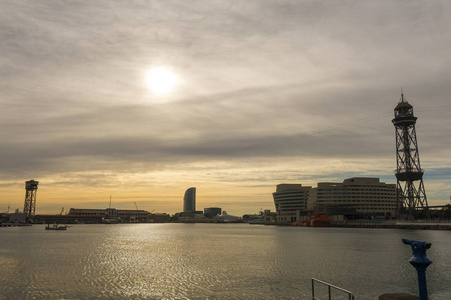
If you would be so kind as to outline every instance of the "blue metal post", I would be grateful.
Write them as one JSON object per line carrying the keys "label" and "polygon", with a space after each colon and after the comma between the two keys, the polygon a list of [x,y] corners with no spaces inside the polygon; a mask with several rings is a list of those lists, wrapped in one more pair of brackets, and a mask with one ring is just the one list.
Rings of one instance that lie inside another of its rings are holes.
{"label": "blue metal post", "polygon": [[408,262],[415,267],[417,271],[418,275],[418,282],[419,288],[420,300],[426,300],[428,299],[426,279],[426,273],[425,275],[426,268],[433,262],[427,258],[426,254],[426,250],[431,247],[431,243],[427,243],[422,241],[402,239],[403,243],[412,246],[413,256]]}

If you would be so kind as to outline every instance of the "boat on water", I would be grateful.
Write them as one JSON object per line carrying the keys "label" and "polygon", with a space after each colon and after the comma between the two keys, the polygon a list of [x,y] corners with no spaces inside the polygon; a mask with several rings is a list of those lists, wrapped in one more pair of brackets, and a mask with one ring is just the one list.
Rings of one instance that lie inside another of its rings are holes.
{"label": "boat on water", "polygon": [[307,221],[300,221],[291,223],[292,226],[300,226],[319,227],[326,227],[330,226],[331,222],[331,219],[329,215],[325,212],[316,211],[308,217]]}
{"label": "boat on water", "polygon": [[257,219],[250,220],[249,223],[250,224],[264,224],[264,222],[263,218],[255,218]]}
{"label": "boat on water", "polygon": [[308,226],[307,223],[307,221],[299,221],[297,222],[293,222],[292,221],[291,226]]}
{"label": "boat on water", "polygon": [[119,221],[118,213],[116,209],[111,207],[112,196],[110,194],[110,201],[109,208],[106,209],[106,213],[104,217],[102,219],[102,223],[107,224],[117,224]]}
{"label": "boat on water", "polygon": [[310,216],[308,220],[307,219],[308,226],[315,227],[326,227],[330,226],[331,222],[331,219],[329,215],[325,212],[315,212],[314,214]]}
{"label": "boat on water", "polygon": [[50,224],[46,224],[48,225],[45,228],[45,230],[67,230],[68,226],[67,225],[63,225],[53,224],[51,227]]}
{"label": "boat on water", "polygon": [[118,218],[104,217],[102,219],[102,223],[107,224],[117,224],[119,222]]}

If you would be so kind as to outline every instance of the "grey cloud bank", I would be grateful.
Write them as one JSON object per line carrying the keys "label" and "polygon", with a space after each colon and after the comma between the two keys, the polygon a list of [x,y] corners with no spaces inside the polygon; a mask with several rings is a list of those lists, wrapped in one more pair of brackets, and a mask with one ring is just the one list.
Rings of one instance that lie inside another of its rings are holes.
{"label": "grey cloud bank", "polygon": [[[316,178],[343,179],[349,174],[372,174],[382,177],[390,175],[395,167],[393,110],[399,99],[401,85],[418,118],[417,129],[421,161],[426,170],[425,179],[427,195],[434,200],[447,200],[449,191],[442,188],[450,183],[450,91],[451,4],[445,1],[416,2],[412,1],[250,1],[243,3],[231,1],[197,1],[186,3],[178,1],[129,2],[111,1],[17,1],[3,1],[0,5],[0,136],[2,142],[0,178],[5,185],[38,176],[71,178],[81,184],[83,172],[140,174],[156,172],[181,172],[190,176],[188,165],[194,169],[193,177],[204,171],[202,165],[215,166],[213,172],[230,174],[213,178],[225,183],[235,183],[238,176],[246,187],[262,172],[262,185],[278,184],[298,169],[309,176],[311,185]],[[145,86],[144,73],[154,65],[169,65],[180,77],[181,83],[172,94],[162,97],[152,94]],[[260,194],[262,190],[249,188],[248,193]],[[332,162],[338,165],[331,170]]]}

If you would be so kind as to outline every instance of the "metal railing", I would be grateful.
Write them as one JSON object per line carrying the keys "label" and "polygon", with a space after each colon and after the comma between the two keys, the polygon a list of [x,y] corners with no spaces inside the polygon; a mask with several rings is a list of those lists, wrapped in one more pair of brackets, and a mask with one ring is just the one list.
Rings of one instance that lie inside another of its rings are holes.
{"label": "metal railing", "polygon": [[319,283],[323,285],[326,285],[328,289],[328,300],[332,300],[332,289],[337,290],[343,293],[348,295],[348,299],[351,300],[355,300],[354,296],[351,292],[336,286],[330,284],[326,282],[313,278],[312,279],[312,300],[320,300],[320,299],[315,297],[315,282]]}

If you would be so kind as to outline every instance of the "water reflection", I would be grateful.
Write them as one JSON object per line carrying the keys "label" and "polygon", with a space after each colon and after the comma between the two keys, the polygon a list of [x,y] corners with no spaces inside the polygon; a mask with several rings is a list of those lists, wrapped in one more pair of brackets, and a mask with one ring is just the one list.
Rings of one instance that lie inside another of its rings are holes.
{"label": "water reflection", "polygon": [[77,225],[64,232],[45,231],[42,226],[1,229],[0,240],[0,284],[5,287],[0,299],[270,299],[309,299],[311,295],[311,277],[318,278],[352,291],[360,299],[374,299],[384,292],[403,292],[416,293],[416,275],[413,269],[407,262],[411,255],[411,249],[400,242],[402,237],[425,240],[434,244],[427,254],[435,263],[428,268],[428,282],[431,299],[449,299],[451,294],[447,289],[451,282],[449,277],[450,261],[448,255],[451,244],[450,233],[443,231],[417,231],[325,228],[274,227],[239,224],[118,224],[114,225]]}

